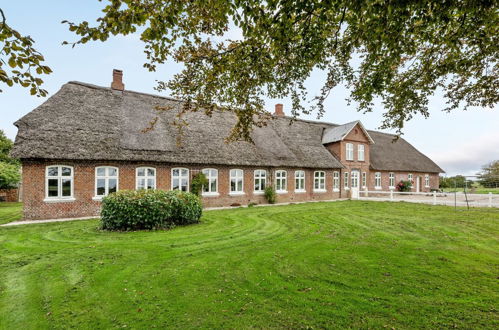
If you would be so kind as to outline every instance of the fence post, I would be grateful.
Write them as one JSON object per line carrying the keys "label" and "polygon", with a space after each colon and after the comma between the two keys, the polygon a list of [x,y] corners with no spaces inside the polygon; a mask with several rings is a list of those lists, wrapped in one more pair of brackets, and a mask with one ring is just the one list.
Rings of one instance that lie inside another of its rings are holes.
{"label": "fence post", "polygon": [[488,205],[491,209],[492,205],[492,192],[489,192],[488,194],[489,196],[488,201]]}
{"label": "fence post", "polygon": [[365,190],[365,197],[368,197],[368,189],[366,185]]}
{"label": "fence post", "polygon": [[391,189],[390,192],[390,200],[393,201],[393,189]]}
{"label": "fence post", "polygon": [[434,205],[438,204],[436,202],[436,191],[433,191],[433,205]]}

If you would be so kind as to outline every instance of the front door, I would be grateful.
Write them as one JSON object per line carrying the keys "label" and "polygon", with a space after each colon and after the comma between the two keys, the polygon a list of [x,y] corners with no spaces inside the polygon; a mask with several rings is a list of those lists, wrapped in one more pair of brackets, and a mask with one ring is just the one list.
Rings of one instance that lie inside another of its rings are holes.
{"label": "front door", "polygon": [[360,172],[356,170],[353,170],[351,173],[351,197],[354,199],[358,199],[359,197],[359,184]]}

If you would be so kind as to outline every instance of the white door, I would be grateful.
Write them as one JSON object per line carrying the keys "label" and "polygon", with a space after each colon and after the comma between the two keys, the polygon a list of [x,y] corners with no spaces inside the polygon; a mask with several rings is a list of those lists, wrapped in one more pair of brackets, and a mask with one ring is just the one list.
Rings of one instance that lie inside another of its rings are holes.
{"label": "white door", "polygon": [[360,172],[355,170],[351,172],[351,197],[354,199],[358,199],[359,197],[359,184]]}
{"label": "white door", "polygon": [[419,193],[420,191],[420,182],[421,178],[419,176],[417,177],[416,178],[416,192]]}

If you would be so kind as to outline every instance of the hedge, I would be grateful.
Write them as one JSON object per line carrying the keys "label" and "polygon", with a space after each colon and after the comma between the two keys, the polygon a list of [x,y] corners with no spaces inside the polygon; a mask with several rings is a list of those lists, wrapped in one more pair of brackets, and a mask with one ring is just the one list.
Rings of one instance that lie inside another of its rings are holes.
{"label": "hedge", "polygon": [[191,193],[178,191],[146,190],[122,190],[104,197],[102,201],[101,220],[102,229],[128,231],[133,230],[170,228],[177,225],[184,225],[198,222],[202,213],[202,205],[199,197]]}

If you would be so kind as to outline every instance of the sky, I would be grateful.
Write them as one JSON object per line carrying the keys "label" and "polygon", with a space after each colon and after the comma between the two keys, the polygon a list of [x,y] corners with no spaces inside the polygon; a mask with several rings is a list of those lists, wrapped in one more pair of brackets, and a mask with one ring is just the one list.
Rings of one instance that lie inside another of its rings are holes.
{"label": "sky", "polygon": [[[45,82],[43,86],[49,93],[49,97],[59,90],[62,85],[69,81],[80,81],[102,86],[110,86],[113,68],[124,70],[123,77],[125,89],[149,93],[158,94],[154,89],[157,80],[168,80],[183,68],[173,61],[160,66],[156,72],[152,73],[143,68],[146,58],[138,35],[120,36],[114,37],[105,42],[92,42],[74,47],[61,45],[62,41],[76,41],[75,36],[60,22],[64,20],[79,22],[86,20],[93,23],[100,15],[105,3],[94,0],[53,0],[41,1],[37,0],[11,1],[1,0],[0,5],[6,16],[9,25],[25,35],[30,35],[35,41],[35,48],[43,54],[53,73],[43,77]],[[430,100],[430,118],[417,116],[406,124],[403,137],[419,150],[431,158],[446,171],[446,175],[474,175],[480,170],[481,166],[499,158],[499,108],[476,108],[465,111],[458,110],[448,113],[440,111],[446,106],[442,93],[436,93]],[[14,139],[17,132],[14,122],[44,102],[47,98],[40,98],[29,95],[29,90],[18,87],[10,88],[4,85],[0,87],[3,91],[0,95],[0,129],[4,131],[9,138]],[[357,112],[354,104],[348,105],[346,99],[350,92],[342,86],[338,86],[331,94],[325,104],[326,113],[320,120],[341,124],[360,119],[367,129],[378,129],[382,122],[384,109],[381,104],[377,104],[376,111],[366,114]],[[321,87],[323,73],[315,72],[307,82],[306,87],[311,96],[318,94]],[[272,112],[276,103],[284,103],[284,112],[290,113],[291,103],[289,99],[266,99],[266,107]],[[315,114],[299,117],[306,119],[317,119]],[[237,35],[237,30],[228,32]]]}

